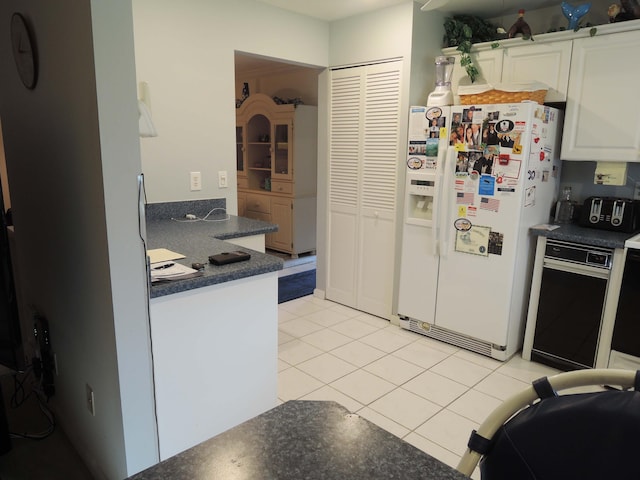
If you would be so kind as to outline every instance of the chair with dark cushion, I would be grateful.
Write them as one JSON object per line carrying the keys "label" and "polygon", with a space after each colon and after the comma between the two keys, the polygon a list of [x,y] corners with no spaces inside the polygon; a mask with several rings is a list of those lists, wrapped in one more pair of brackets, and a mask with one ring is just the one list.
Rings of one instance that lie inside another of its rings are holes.
{"label": "chair with dark cushion", "polygon": [[[506,400],[488,416],[478,429],[471,434],[467,450],[456,469],[469,477],[480,460],[480,471],[483,480],[556,480],[573,478],[582,480],[640,478],[640,396],[640,372],[612,369],[595,369],[567,372],[534,381],[530,387]],[[586,393],[558,395],[559,390],[587,386],[608,387]],[[620,391],[609,387],[620,387]]]}

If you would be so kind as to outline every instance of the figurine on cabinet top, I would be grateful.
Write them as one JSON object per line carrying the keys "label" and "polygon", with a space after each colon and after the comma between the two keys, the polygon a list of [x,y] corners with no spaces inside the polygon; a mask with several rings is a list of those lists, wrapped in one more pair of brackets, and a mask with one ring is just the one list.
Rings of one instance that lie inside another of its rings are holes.
{"label": "figurine on cabinet top", "polygon": [[580,19],[589,11],[591,7],[591,3],[587,3],[580,5],[574,7],[566,2],[562,2],[561,6],[562,12],[565,17],[569,22],[568,29],[573,30],[577,29]]}
{"label": "figurine on cabinet top", "polygon": [[531,30],[524,18],[525,9],[520,9],[518,13],[518,18],[514,24],[510,28],[507,33],[509,38],[514,38],[518,33],[522,34],[525,39],[531,38]]}

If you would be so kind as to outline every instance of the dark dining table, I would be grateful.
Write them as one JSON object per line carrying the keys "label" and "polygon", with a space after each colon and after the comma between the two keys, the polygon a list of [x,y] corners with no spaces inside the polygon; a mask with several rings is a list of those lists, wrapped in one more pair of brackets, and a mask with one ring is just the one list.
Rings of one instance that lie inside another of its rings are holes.
{"label": "dark dining table", "polygon": [[210,480],[214,479],[253,480],[291,480],[314,479],[328,480],[423,479],[452,480],[469,478],[454,469],[358,415],[350,412],[336,402],[295,400],[287,402],[130,477],[129,480]]}

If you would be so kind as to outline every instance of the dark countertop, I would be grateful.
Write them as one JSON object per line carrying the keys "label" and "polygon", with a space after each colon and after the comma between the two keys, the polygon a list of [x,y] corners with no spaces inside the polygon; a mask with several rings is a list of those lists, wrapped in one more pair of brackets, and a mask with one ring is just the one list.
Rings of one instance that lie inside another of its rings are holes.
{"label": "dark countertop", "polygon": [[133,480],[173,480],[276,479],[281,480],[320,479],[324,480],[429,479],[455,480],[468,478],[457,471],[361,417],[350,412],[335,402],[312,401],[289,401],[200,444],[176,455],[129,478]]}
{"label": "dark countertop", "polygon": [[560,228],[550,231],[541,228],[531,227],[531,232],[537,236],[544,236],[553,239],[581,244],[611,248],[624,248],[624,244],[627,239],[632,237],[637,233],[623,233],[584,227],[574,224],[562,224]]}
{"label": "dark countertop", "polygon": [[[193,262],[206,264],[203,275],[198,277],[152,284],[150,298],[163,296],[279,270],[283,268],[282,259],[223,241],[227,239],[276,232],[278,226],[264,222],[235,216],[218,215],[209,217],[212,221],[190,221],[167,219],[148,219],[146,223],[147,239],[147,249],[165,248],[186,256],[176,262],[190,267]],[[208,263],[208,256],[235,250],[242,250],[251,254],[251,260],[221,266],[216,266]]]}

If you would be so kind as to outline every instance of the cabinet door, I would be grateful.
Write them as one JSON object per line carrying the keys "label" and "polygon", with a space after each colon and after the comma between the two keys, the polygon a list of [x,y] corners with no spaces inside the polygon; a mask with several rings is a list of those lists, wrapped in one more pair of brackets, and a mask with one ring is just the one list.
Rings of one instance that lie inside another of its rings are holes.
{"label": "cabinet door", "polygon": [[[492,49],[472,52],[471,57],[480,73],[480,78],[476,79],[476,83],[483,82],[492,83],[500,83],[503,63],[503,49]],[[471,85],[470,80],[466,73],[465,69],[460,64],[460,56],[459,54],[455,56],[454,70],[452,76],[452,91],[457,95],[458,85]]]}
{"label": "cabinet door", "polygon": [[632,58],[640,49],[640,30],[583,38],[574,40],[562,143],[561,160],[621,161],[636,162],[640,161],[640,95],[635,94],[635,89],[640,83],[640,64]]}
{"label": "cabinet door", "polygon": [[288,180],[293,179],[292,162],[292,157],[293,147],[292,143],[293,139],[292,131],[293,125],[291,121],[286,122],[274,122],[273,129],[273,143],[272,148],[273,152],[272,165],[272,170],[271,174],[273,179]]}
{"label": "cabinet door", "polygon": [[237,173],[238,177],[246,177],[246,169],[245,152],[246,150],[244,140],[245,137],[244,132],[244,125],[236,125],[236,151]]}
{"label": "cabinet door", "polygon": [[246,135],[246,142],[245,167],[247,172],[248,184],[248,188],[256,190],[263,189],[264,191],[266,185],[265,180],[271,177],[272,162],[271,121],[266,115],[259,113],[250,117],[247,123],[245,135]]}
{"label": "cabinet door", "polygon": [[395,262],[395,238],[398,159],[401,155],[400,136],[400,106],[402,61],[364,67],[349,68],[332,72],[329,127],[328,259],[326,294],[327,298],[388,319],[391,315]]}
{"label": "cabinet door", "polygon": [[572,43],[567,41],[539,44],[525,41],[525,45],[505,48],[504,52],[502,78],[502,83],[517,83],[537,81],[545,84],[549,87],[545,102],[562,102],[566,101]]}
{"label": "cabinet door", "polygon": [[271,234],[270,245],[274,249],[291,253],[293,244],[292,231],[292,199],[273,197],[271,200],[271,223],[278,224],[278,232]]}
{"label": "cabinet door", "polygon": [[237,198],[238,208],[238,216],[242,217],[246,215],[246,193],[242,192],[238,192]]}

